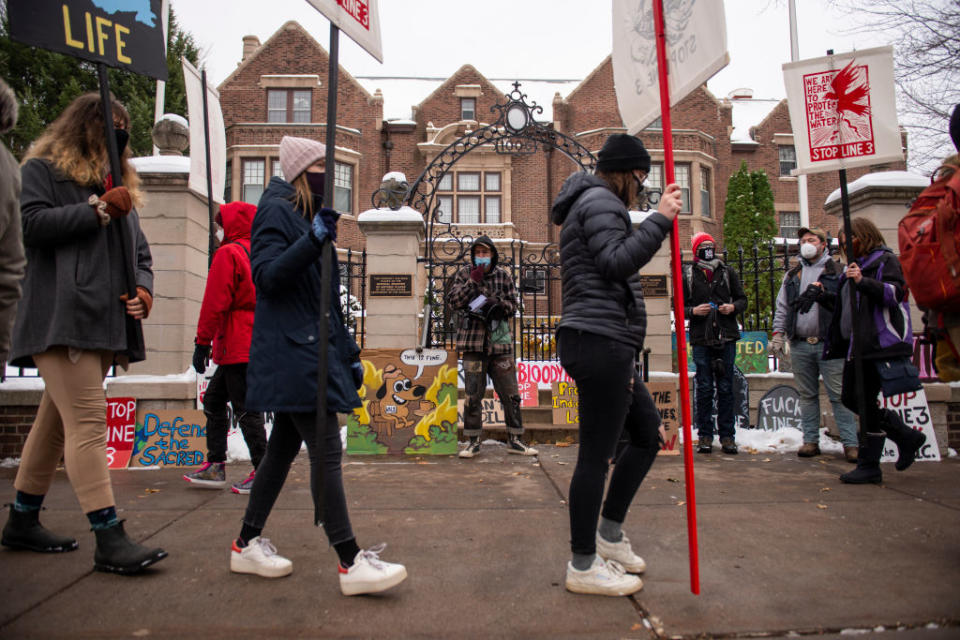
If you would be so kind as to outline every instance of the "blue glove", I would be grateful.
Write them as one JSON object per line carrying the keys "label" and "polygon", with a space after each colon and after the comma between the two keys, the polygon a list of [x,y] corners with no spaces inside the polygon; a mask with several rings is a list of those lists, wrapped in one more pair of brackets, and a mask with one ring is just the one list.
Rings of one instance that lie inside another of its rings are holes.
{"label": "blue glove", "polygon": [[353,379],[356,388],[359,389],[363,386],[364,370],[363,366],[361,362],[357,361],[351,365],[351,372]]}
{"label": "blue glove", "polygon": [[312,237],[318,246],[322,246],[323,242],[329,237],[332,242],[336,242],[337,232],[337,221],[340,215],[338,212],[331,208],[323,207],[314,217],[311,226]]}

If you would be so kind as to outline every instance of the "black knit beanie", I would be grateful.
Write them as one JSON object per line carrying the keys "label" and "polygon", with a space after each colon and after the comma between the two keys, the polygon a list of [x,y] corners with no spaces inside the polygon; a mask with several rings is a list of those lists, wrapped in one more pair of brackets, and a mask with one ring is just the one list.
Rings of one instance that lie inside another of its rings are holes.
{"label": "black knit beanie", "polygon": [[651,164],[651,157],[640,140],[633,136],[625,134],[612,134],[607,139],[598,154],[597,170],[605,172],[623,172],[637,169],[649,172]]}
{"label": "black knit beanie", "polygon": [[949,125],[949,130],[950,136],[958,152],[960,152],[960,104],[955,106]]}

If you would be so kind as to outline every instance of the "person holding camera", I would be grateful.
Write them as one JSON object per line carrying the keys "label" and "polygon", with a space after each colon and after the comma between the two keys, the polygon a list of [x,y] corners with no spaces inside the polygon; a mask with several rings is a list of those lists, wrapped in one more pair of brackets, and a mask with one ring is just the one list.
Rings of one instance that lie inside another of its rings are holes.
{"label": "person holding camera", "polygon": [[723,453],[738,454],[735,438],[733,381],[736,344],[741,335],[736,315],[746,310],[747,300],[737,273],[723,262],[717,252],[715,241],[710,234],[701,231],[692,237],[693,265],[687,265],[684,270],[684,293],[685,317],[689,319],[688,331],[696,370],[696,396],[695,417],[699,438],[698,453],[711,453],[713,441],[713,400],[715,389],[717,394],[717,426]]}
{"label": "person holding camera", "polygon": [[819,378],[822,377],[831,403],[847,461],[856,463],[858,452],[857,429],[853,413],[841,403],[842,375],[842,361],[822,359],[824,343],[833,315],[830,305],[820,302],[832,302],[837,293],[842,269],[827,251],[827,235],[822,229],[802,227],[797,231],[800,244],[800,261],[786,273],[778,294],[769,351],[781,359],[788,355],[799,395],[803,443],[796,454],[801,457],[819,456],[820,422]]}
{"label": "person holding camera", "polygon": [[448,294],[448,301],[461,315],[457,336],[457,347],[463,362],[466,398],[463,411],[464,434],[469,440],[467,447],[459,452],[460,458],[472,458],[480,453],[481,445],[482,417],[481,411],[487,376],[491,378],[495,390],[503,405],[507,432],[507,452],[531,457],[539,452],[522,441],[523,429],[520,407],[521,400],[516,380],[514,347],[510,324],[517,307],[517,293],[512,277],[506,269],[498,266],[498,251],[489,237],[481,235],[472,244],[470,250],[470,262],[458,271]]}

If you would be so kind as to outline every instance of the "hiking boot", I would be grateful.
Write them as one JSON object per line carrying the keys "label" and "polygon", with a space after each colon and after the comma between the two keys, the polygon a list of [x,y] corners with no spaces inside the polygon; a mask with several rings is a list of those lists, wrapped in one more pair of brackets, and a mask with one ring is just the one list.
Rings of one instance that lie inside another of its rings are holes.
{"label": "hiking boot", "polygon": [[903,422],[898,413],[891,410],[884,410],[881,423],[881,427],[898,448],[899,455],[895,465],[896,470],[901,471],[912,465],[920,449],[926,441],[926,436],[923,432],[912,429]]}
{"label": "hiking boot", "polygon": [[582,571],[575,569],[569,561],[567,565],[565,584],[566,589],[574,593],[614,596],[624,596],[632,594],[642,589],[643,585],[642,580],[637,576],[626,573],[623,566],[614,560],[604,560],[597,554],[592,565],[589,569]]}
{"label": "hiking boot", "polygon": [[508,437],[506,445],[508,453],[529,456],[533,456],[538,455],[538,450],[523,443],[518,435],[510,435]]}
{"label": "hiking boot", "polygon": [[341,593],[346,596],[363,594],[378,593],[397,585],[407,578],[407,571],[403,564],[389,563],[379,559],[379,555],[386,547],[385,542],[368,549],[359,551],[352,566],[348,568],[338,565]]}
{"label": "hiking boot", "polygon": [[844,446],[844,455],[847,462],[854,463],[858,461],[858,446]]}
{"label": "hiking boot", "polygon": [[286,576],[292,573],[292,562],[288,559],[279,555],[276,548],[269,539],[258,536],[249,541],[246,547],[239,547],[235,539],[231,547],[230,570],[235,573],[252,574],[268,578],[277,578]]}
{"label": "hiking boot", "polygon": [[804,442],[801,446],[797,452],[797,457],[812,457],[820,455],[821,453],[818,443],[812,443]]}
{"label": "hiking boot", "polygon": [[722,452],[729,455],[734,455],[738,454],[738,448],[735,442],[734,438],[726,437],[728,438],[721,438],[721,444]]}
{"label": "hiking boot", "polygon": [[470,437],[468,445],[457,454],[461,458],[471,458],[479,455],[481,447],[480,436]]}
{"label": "hiking boot", "polygon": [[843,474],[839,478],[841,482],[849,484],[865,484],[869,483],[878,484],[882,482],[882,474],[879,463],[881,456],[886,435],[868,433],[862,441],[858,453],[857,467],[853,471]]}
{"label": "hiking boot", "polygon": [[94,530],[96,538],[96,547],[94,559],[94,570],[129,575],[137,573],[168,556],[167,552],[159,548],[149,549],[131,540],[125,533],[122,519],[114,525],[104,529]]}
{"label": "hiking boot", "polygon": [[78,541],[72,538],[57,535],[42,526],[39,522],[39,509],[28,511],[17,511],[11,503],[8,521],[3,529],[0,544],[14,549],[27,550],[46,553],[55,553],[72,551],[78,549]]}
{"label": "hiking boot", "polygon": [[704,437],[700,437],[698,443],[697,452],[700,453],[707,454],[712,453],[713,436],[706,436]]}
{"label": "hiking boot", "polygon": [[226,487],[225,463],[216,463],[206,462],[195,472],[183,475],[183,479],[195,486],[203,488],[218,489]]}
{"label": "hiking boot", "polygon": [[617,542],[611,542],[606,540],[598,533],[596,539],[596,554],[605,560],[613,560],[621,564],[627,572],[636,574],[644,572],[646,567],[645,561],[633,552],[629,539],[625,534],[622,534],[621,540]]}
{"label": "hiking boot", "polygon": [[255,470],[252,470],[246,479],[238,483],[234,483],[231,489],[233,493],[246,495],[249,494],[254,482],[255,476]]}

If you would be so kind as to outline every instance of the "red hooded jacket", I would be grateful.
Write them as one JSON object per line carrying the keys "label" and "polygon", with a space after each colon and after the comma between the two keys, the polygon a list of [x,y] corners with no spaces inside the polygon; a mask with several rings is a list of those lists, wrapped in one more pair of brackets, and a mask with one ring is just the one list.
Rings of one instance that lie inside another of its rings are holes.
{"label": "red hooded jacket", "polygon": [[213,345],[211,359],[219,365],[242,363],[248,363],[256,298],[249,255],[251,228],[257,206],[243,202],[233,202],[220,206],[219,221],[224,230],[224,241],[215,253],[209,271],[198,322],[196,343],[202,345]]}

